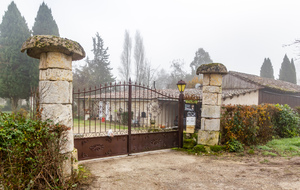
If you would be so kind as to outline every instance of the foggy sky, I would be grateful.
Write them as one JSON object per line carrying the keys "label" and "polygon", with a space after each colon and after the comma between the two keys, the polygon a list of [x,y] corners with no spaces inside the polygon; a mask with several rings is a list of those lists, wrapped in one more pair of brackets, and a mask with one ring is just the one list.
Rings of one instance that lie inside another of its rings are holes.
{"label": "foggy sky", "polygon": [[[202,48],[209,53],[214,62],[222,63],[230,70],[259,75],[264,58],[269,57],[273,66],[275,78],[278,78],[279,70],[285,54],[290,58],[296,59],[300,51],[296,46],[283,47],[283,45],[292,43],[296,39],[300,39],[300,0],[205,0],[154,0],[148,1],[136,0],[43,0],[51,9],[53,17],[58,25],[61,37],[65,37],[78,42],[82,45],[88,56],[92,59],[92,39],[98,31],[104,42],[104,46],[109,48],[110,60],[114,75],[119,77],[117,69],[120,63],[125,29],[129,30],[133,40],[135,31],[139,30],[144,40],[146,58],[151,61],[154,68],[170,70],[170,62],[174,59],[183,59],[185,63],[185,70],[190,72],[189,65],[193,59],[197,49]],[[32,29],[37,12],[42,0],[15,0],[17,7],[26,20],[29,28]],[[12,0],[0,0],[0,23],[2,18]],[[300,61],[296,60],[297,78],[300,79]],[[84,60],[78,63],[84,64]]]}

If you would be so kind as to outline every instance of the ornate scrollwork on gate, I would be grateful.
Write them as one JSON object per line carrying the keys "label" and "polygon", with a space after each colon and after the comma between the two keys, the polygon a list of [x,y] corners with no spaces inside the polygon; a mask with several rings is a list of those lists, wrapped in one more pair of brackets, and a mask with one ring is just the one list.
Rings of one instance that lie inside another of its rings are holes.
{"label": "ornate scrollwork on gate", "polygon": [[88,154],[87,154],[83,152],[82,153],[82,158],[84,158],[88,157]]}
{"label": "ornate scrollwork on gate", "polygon": [[106,153],[105,151],[105,154],[106,156],[111,155],[112,151],[110,148]]}
{"label": "ornate scrollwork on gate", "polygon": [[88,142],[88,140],[84,140],[80,143],[83,145]]}
{"label": "ornate scrollwork on gate", "polygon": [[100,151],[104,149],[104,145],[102,144],[96,144],[94,145],[89,147],[90,150],[95,151]]}
{"label": "ornate scrollwork on gate", "polygon": [[162,141],[160,138],[157,138],[152,140],[151,139],[150,143],[155,146],[160,144]]}

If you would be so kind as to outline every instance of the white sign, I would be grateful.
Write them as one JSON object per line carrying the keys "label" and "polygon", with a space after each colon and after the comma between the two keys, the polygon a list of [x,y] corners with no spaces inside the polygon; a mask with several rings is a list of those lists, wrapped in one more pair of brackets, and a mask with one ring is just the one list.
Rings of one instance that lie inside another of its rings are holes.
{"label": "white sign", "polygon": [[186,125],[194,125],[195,127],[196,123],[196,117],[186,117]]}

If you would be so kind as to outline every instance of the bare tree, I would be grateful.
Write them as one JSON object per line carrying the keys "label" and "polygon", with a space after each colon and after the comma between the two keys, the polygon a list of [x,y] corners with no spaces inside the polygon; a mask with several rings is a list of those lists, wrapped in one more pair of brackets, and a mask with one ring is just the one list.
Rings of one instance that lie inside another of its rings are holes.
{"label": "bare tree", "polygon": [[155,75],[154,75],[156,70],[158,69],[153,69],[150,61],[148,60],[146,60],[144,65],[143,74],[141,81],[144,84],[150,86],[154,80]]}
{"label": "bare tree", "polygon": [[170,80],[169,82],[170,78],[170,74],[169,74],[165,71],[166,70],[162,68],[160,71],[156,72],[156,80],[155,78],[156,84],[156,88],[159,89],[167,89],[169,86]]}
{"label": "bare tree", "polygon": [[135,65],[135,69],[136,81],[139,82],[143,82],[143,78],[145,74],[145,51],[143,42],[143,38],[141,36],[139,31],[136,31],[135,38],[134,56]]}
{"label": "bare tree", "polygon": [[176,85],[179,80],[186,80],[187,73],[183,70],[184,66],[185,65],[184,60],[176,59],[178,60],[173,60],[171,63],[171,67],[170,80],[168,89],[169,88],[174,88],[178,87]]}
{"label": "bare tree", "polygon": [[129,34],[129,31],[127,30],[125,30],[124,41],[123,47],[123,51],[121,57],[121,66],[118,68],[121,78],[127,82],[128,82],[130,77],[131,72],[131,54],[132,44],[132,40]]}

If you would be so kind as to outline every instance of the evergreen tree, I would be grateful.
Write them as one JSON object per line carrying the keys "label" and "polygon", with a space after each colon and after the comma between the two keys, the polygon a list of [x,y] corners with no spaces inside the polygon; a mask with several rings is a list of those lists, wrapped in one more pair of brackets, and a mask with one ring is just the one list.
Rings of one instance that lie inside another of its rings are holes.
{"label": "evergreen tree", "polygon": [[269,58],[265,58],[263,63],[261,67],[260,74],[261,77],[270,78],[274,79],[274,73],[272,64]]}
{"label": "evergreen tree", "polygon": [[199,66],[203,64],[211,63],[213,62],[211,58],[210,57],[209,53],[204,50],[203,48],[199,48],[195,53],[195,55],[194,60],[191,62],[190,66],[192,70],[192,73],[191,71],[192,76],[196,75],[196,71]]}
{"label": "evergreen tree", "polygon": [[59,36],[59,30],[57,25],[52,15],[51,9],[43,2],[40,6],[36,17],[34,25],[32,29],[33,33],[33,35],[52,35]]}
{"label": "evergreen tree", "polygon": [[[35,22],[32,28],[33,35],[52,35],[59,36],[59,30],[57,25],[54,19],[53,18],[51,11],[51,9],[43,2],[40,6],[35,19]],[[32,58],[33,65],[36,66],[31,71],[30,70],[33,81],[33,86],[38,86],[39,76],[39,60],[35,59]]]}
{"label": "evergreen tree", "polygon": [[281,80],[289,82],[294,83],[293,74],[293,73],[295,69],[292,68],[292,65],[290,61],[287,56],[288,55],[285,55],[283,61],[281,65],[279,76],[279,80]]}
{"label": "evergreen tree", "polygon": [[297,84],[297,77],[295,65],[293,59],[291,59],[291,67],[292,79],[292,83]]}
{"label": "evergreen tree", "polygon": [[34,66],[31,60],[27,55],[20,52],[21,45],[30,37],[30,32],[24,17],[22,17],[15,3],[13,1],[9,6],[2,19],[2,23],[0,25],[0,91],[0,97],[5,98],[9,98],[11,101],[13,111],[17,108],[19,99],[28,99],[30,95],[30,89],[32,86],[32,77],[30,71]]}
{"label": "evergreen tree", "polygon": [[108,83],[115,81],[115,78],[111,73],[112,68],[109,67],[110,63],[108,59],[109,59],[108,48],[104,48],[104,44],[103,40],[97,32],[95,39],[94,37],[93,40],[93,47],[92,51],[94,55],[94,60],[90,60],[89,58],[85,59],[87,64],[80,69],[76,69],[75,73],[74,74],[74,84],[75,88],[84,88],[98,86],[101,84]]}

